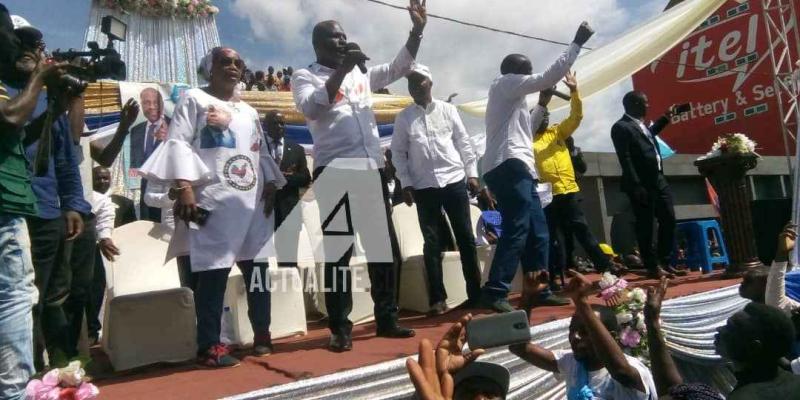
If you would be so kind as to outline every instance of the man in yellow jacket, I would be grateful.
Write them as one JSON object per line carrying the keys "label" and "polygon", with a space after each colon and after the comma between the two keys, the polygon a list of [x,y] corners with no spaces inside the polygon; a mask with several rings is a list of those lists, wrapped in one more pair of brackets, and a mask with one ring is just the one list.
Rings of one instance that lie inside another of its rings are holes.
{"label": "man in yellow jacket", "polygon": [[535,162],[541,180],[552,184],[553,202],[545,208],[550,236],[550,282],[553,287],[556,275],[561,273],[568,260],[572,260],[572,254],[565,254],[565,247],[559,237],[559,232],[565,237],[572,234],[577,239],[599,271],[620,272],[620,268],[609,261],[600,248],[598,242],[590,231],[580,206],[579,187],[576,180],[567,141],[579,126],[582,119],[582,104],[577,88],[577,81],[574,73],[568,73],[563,81],[570,88],[571,106],[570,115],[559,124],[549,125],[549,113],[547,108],[554,91],[541,91],[538,104],[532,111],[532,126],[538,127],[534,137]]}

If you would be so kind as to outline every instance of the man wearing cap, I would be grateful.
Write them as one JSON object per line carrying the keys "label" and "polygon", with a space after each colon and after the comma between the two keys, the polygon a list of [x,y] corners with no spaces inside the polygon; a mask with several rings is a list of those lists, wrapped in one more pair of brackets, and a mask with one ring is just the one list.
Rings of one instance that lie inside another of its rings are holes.
{"label": "man wearing cap", "polygon": [[[408,9],[413,26],[405,45],[391,63],[378,65],[367,68],[364,64],[368,59],[356,44],[347,42],[347,36],[337,21],[322,21],[313,28],[312,43],[318,60],[307,68],[296,71],[292,77],[291,86],[296,107],[305,117],[314,142],[313,152],[315,168],[312,175],[315,180],[326,170],[332,174],[349,174],[354,168],[342,168],[352,164],[367,165],[367,170],[378,169],[384,184],[386,180],[384,172],[385,160],[381,150],[376,120],[372,108],[373,100],[371,94],[373,88],[382,88],[400,79],[409,73],[421,43],[423,30],[427,22],[425,0],[411,0]],[[388,204],[384,204],[389,238],[396,262],[368,263],[378,337],[405,338],[415,335],[414,331],[398,325],[396,300],[397,280],[397,247]],[[325,302],[329,317],[329,327],[332,333],[329,348],[336,352],[352,350],[352,322],[347,319],[352,307],[351,279],[336,279],[337,287],[326,292]],[[325,281],[336,275],[349,275],[348,268],[353,251],[352,245],[337,262],[325,262]],[[315,189],[316,195],[322,197],[326,195]],[[383,184],[384,198],[387,193]]]}
{"label": "man wearing cap", "polygon": [[570,72],[566,74],[564,83],[570,90],[570,115],[559,124],[550,125],[548,106],[554,91],[544,91],[540,93],[538,103],[532,111],[532,125],[536,128],[533,145],[537,170],[542,180],[551,184],[553,189],[553,200],[544,210],[546,215],[550,239],[550,254],[549,259],[550,287],[556,289],[555,275],[563,272],[568,263],[572,260],[572,249],[564,245],[567,235],[574,236],[583,247],[599,272],[609,271],[620,275],[620,269],[608,260],[588,226],[586,219],[580,205],[580,192],[567,143],[579,126],[583,116],[577,80],[575,74]]}
{"label": "man wearing cap", "polygon": [[[94,264],[76,264],[78,271],[72,271],[69,257],[74,239],[88,240],[94,245],[94,237],[81,236],[85,221],[89,230],[94,231],[90,204],[85,200],[78,166],[79,155],[75,150],[70,132],[70,124],[65,112],[72,97],[60,90],[59,81],[52,80],[47,82],[48,91],[46,96],[40,90],[31,116],[23,124],[25,132],[23,143],[28,164],[28,173],[32,175],[34,161],[45,161],[43,174],[33,177],[32,186],[37,202],[38,213],[27,216],[36,286],[39,292],[38,305],[34,308],[35,362],[38,371],[44,367],[43,352],[46,345],[51,366],[60,366],[72,357],[77,356],[77,338],[81,324],[72,322],[82,318],[85,303],[71,298],[73,286],[86,290],[91,282]],[[6,87],[11,97],[21,95],[36,77],[36,70],[44,62],[44,45],[41,32],[21,18],[15,18],[15,32],[21,43],[21,49],[13,69],[6,81]],[[53,99],[53,122],[51,126],[45,126],[49,99]],[[41,160],[40,146],[50,146],[47,159]],[[41,133],[49,129],[49,138]]]}
{"label": "man wearing cap", "polygon": [[[16,65],[23,64],[31,68],[30,78],[15,95],[10,95],[6,85],[0,81],[0,256],[3,265],[0,269],[0,331],[0,387],[0,399],[21,399],[25,397],[25,386],[35,371],[33,360],[33,331],[32,308],[38,298],[30,249],[30,242],[26,218],[37,216],[37,201],[31,186],[31,176],[28,170],[23,143],[26,124],[34,113],[39,95],[46,82],[51,82],[62,74],[64,63],[42,64],[38,46],[28,41],[22,46],[6,8],[0,4],[0,29],[3,40],[4,56],[0,68],[3,80],[11,79]],[[29,55],[24,58],[19,56],[18,49]]]}
{"label": "man wearing cap", "polygon": [[440,315],[447,310],[447,294],[444,287],[442,269],[442,239],[439,234],[442,208],[448,215],[458,246],[470,304],[477,305],[480,294],[480,271],[478,266],[474,236],[471,225],[468,190],[476,196],[480,189],[477,167],[477,159],[470,138],[454,105],[432,98],[432,75],[427,67],[418,63],[407,77],[409,92],[415,103],[398,114],[395,121],[391,147],[396,174],[403,188],[404,202],[410,206],[416,202],[419,221],[424,240],[424,260],[427,273],[431,315]]}

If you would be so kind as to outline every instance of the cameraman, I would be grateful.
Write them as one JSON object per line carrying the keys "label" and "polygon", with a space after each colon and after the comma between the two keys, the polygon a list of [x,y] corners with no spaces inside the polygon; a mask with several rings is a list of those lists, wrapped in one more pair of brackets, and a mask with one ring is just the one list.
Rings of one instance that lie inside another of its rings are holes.
{"label": "cameraman", "polygon": [[[69,259],[74,239],[80,237],[85,224],[89,230],[95,225],[89,219],[91,215],[91,206],[85,201],[78,166],[78,158],[71,138],[68,118],[64,114],[73,96],[63,90],[60,79],[51,79],[46,81],[48,89],[46,95],[40,91],[37,96],[35,110],[25,126],[24,144],[30,170],[36,157],[39,145],[47,145],[47,141],[40,143],[40,136],[49,129],[49,140],[52,146],[43,176],[33,176],[32,186],[37,199],[38,214],[27,217],[36,286],[39,291],[39,303],[34,309],[35,365],[38,371],[44,367],[43,350],[46,345],[51,367],[61,367],[70,358],[77,355],[73,321],[78,320],[83,310],[83,303],[69,299],[72,287],[81,287],[90,285],[93,265],[77,264],[72,269]],[[11,94],[18,92],[33,80],[38,66],[46,63],[43,50],[45,46],[41,32],[19,17],[15,22],[15,33],[20,41],[20,50],[12,72],[5,86]],[[46,127],[48,107],[52,107],[52,125]]]}
{"label": "cameraman", "polygon": [[[63,72],[63,64],[35,63],[21,90],[14,90],[15,95],[10,96],[4,83],[0,82],[0,258],[2,262],[0,273],[0,355],[0,399],[20,399],[25,397],[25,386],[34,372],[32,334],[32,308],[37,299],[26,218],[37,216],[37,201],[31,186],[31,179],[23,146],[24,127],[33,114],[45,82],[58,78]],[[8,79],[18,62],[29,63],[30,59],[22,60],[18,55],[19,42],[6,8],[0,3],[0,37],[4,54],[0,63],[1,79]]]}

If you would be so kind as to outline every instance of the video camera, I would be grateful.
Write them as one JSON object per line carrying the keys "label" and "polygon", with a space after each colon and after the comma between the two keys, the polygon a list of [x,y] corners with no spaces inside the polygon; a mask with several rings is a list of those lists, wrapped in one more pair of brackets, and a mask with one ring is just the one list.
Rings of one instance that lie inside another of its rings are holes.
{"label": "video camera", "polygon": [[107,16],[102,19],[101,32],[107,36],[108,42],[106,48],[101,49],[97,42],[87,42],[88,51],[79,51],[72,49],[65,51],[55,50],[51,56],[53,60],[71,62],[77,58],[80,59],[80,65],[70,70],[70,73],[63,75],[60,80],[61,88],[72,95],[78,95],[84,92],[89,82],[94,82],[101,79],[126,80],[126,66],[120,55],[114,48],[114,40],[125,41],[127,30],[127,24],[112,16]]}

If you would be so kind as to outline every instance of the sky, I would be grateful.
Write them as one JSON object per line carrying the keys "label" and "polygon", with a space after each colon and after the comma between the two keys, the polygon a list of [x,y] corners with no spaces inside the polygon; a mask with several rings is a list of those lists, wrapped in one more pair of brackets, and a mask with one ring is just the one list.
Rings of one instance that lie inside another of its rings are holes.
{"label": "sky", "polygon": [[[216,18],[222,44],[237,49],[252,70],[265,69],[269,65],[303,67],[315,61],[309,33],[316,22],[329,19],[340,21],[350,41],[358,42],[373,63],[389,62],[405,43],[411,23],[407,12],[360,0],[217,0],[213,3],[221,9]],[[668,0],[431,0],[426,3],[430,13],[536,36],[570,43],[581,20],[589,21],[597,33],[586,46],[597,47],[614,39],[633,27],[660,15]],[[536,71],[543,70],[564,50],[563,46],[487,31],[429,18],[417,61],[429,66],[434,76],[434,97],[445,99],[452,93],[458,93],[454,103],[463,103],[484,98],[491,82],[499,72],[500,60],[509,53],[521,53],[530,56]],[[19,14],[43,31],[49,49],[82,48],[91,0],[0,0],[14,14]],[[633,87],[629,79],[584,102],[584,121],[575,135],[576,143],[586,151],[613,151],[609,137],[611,125],[622,115],[621,97]],[[464,115],[468,130],[483,131],[483,121]],[[388,88],[395,94],[407,95],[406,82],[399,81]],[[383,0],[403,7],[408,4],[406,0]],[[557,123],[565,114],[556,112],[550,120]]]}

